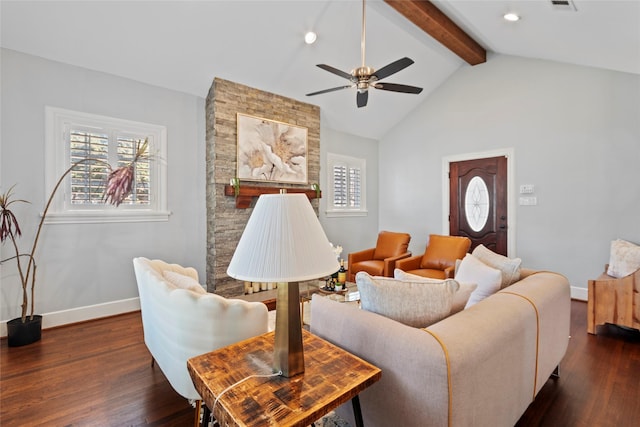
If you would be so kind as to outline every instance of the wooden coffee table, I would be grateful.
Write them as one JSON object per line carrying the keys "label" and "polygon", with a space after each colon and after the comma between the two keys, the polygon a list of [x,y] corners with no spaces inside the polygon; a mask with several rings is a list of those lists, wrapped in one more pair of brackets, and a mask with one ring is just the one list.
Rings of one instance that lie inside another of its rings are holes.
{"label": "wooden coffee table", "polygon": [[[272,374],[274,333],[270,332],[188,360],[187,366],[196,389],[221,426],[308,426],[329,412],[347,401],[352,400],[357,427],[363,425],[358,397],[359,393],[380,379],[381,375],[380,369],[336,346],[308,332],[303,330],[303,340],[305,372],[290,378],[280,376],[265,378],[259,377],[251,378],[224,392],[230,386],[252,375]],[[215,408],[214,403],[220,395]]]}
{"label": "wooden coffee table", "polygon": [[[359,291],[356,282],[346,282],[346,289],[339,291],[331,291],[325,290],[322,284],[324,282],[320,282],[317,292],[318,293],[324,296],[332,299],[339,302],[350,302],[359,301],[359,296],[354,299],[349,297],[352,296]],[[310,300],[311,296],[309,295],[308,299]]]}
{"label": "wooden coffee table", "polygon": [[[252,302],[261,302],[265,304],[269,311],[276,310],[276,302],[277,288],[272,290],[263,291],[237,296],[234,298]],[[316,282],[311,281],[309,282],[304,282],[299,284],[299,292],[301,296],[310,295],[318,290]]]}

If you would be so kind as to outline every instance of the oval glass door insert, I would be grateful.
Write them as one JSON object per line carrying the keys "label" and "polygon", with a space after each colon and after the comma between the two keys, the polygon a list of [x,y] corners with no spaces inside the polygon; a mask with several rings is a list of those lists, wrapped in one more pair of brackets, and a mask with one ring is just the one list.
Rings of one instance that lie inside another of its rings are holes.
{"label": "oval glass door insert", "polygon": [[489,200],[488,187],[482,178],[478,176],[474,176],[468,184],[465,196],[465,215],[468,223],[472,230],[477,232],[483,229],[487,222],[489,210]]}

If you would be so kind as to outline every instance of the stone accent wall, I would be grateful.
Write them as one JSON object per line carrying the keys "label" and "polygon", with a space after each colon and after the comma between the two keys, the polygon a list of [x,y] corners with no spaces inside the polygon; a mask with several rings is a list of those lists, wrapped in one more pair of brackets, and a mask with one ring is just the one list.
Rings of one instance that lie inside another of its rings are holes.
{"label": "stone accent wall", "polygon": [[[226,270],[253,208],[237,209],[235,205],[235,197],[224,196],[224,186],[236,175],[237,113],[241,113],[292,124],[308,128],[308,179],[310,184],[319,182],[320,160],[320,112],[319,107],[267,92],[221,79],[215,77],[206,100],[206,180],[207,230],[207,290],[227,297],[243,294],[243,283],[227,276]],[[309,187],[295,184],[281,184],[282,188]],[[274,183],[261,183],[251,182],[250,185],[261,185],[274,187]],[[317,214],[318,208],[318,199],[313,199],[312,204]]]}

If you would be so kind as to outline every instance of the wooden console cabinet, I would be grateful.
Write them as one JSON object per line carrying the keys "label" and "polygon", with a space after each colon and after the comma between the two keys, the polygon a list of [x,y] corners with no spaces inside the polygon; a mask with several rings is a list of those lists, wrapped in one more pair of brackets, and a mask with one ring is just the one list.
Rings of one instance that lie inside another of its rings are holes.
{"label": "wooden console cabinet", "polygon": [[632,328],[640,329],[640,269],[629,275],[622,278],[614,278],[606,274],[607,266],[605,266],[605,272],[596,279],[588,281],[588,320],[587,329],[590,334],[596,334],[596,326],[608,323]]}

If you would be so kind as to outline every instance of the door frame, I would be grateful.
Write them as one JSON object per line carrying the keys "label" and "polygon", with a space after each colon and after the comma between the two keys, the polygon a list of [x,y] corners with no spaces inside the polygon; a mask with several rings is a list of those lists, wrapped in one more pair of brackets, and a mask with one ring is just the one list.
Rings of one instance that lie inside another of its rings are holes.
{"label": "door frame", "polygon": [[449,235],[449,215],[450,209],[449,184],[449,179],[450,163],[455,162],[486,158],[503,156],[507,158],[507,221],[508,226],[507,239],[507,253],[509,257],[516,257],[516,198],[514,193],[515,185],[515,152],[514,148],[504,148],[495,150],[444,156],[442,159],[442,234]]}

